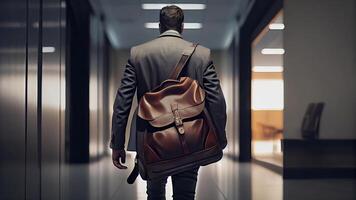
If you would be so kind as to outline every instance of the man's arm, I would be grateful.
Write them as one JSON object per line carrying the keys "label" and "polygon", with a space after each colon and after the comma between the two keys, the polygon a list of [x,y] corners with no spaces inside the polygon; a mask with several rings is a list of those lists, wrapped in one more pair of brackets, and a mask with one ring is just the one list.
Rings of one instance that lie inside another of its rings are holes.
{"label": "man's arm", "polygon": [[121,84],[117,91],[115,101],[113,106],[112,125],[112,132],[111,139],[110,148],[117,150],[120,149],[124,149],[125,139],[125,132],[128,119],[132,103],[133,97],[135,93],[136,87],[136,74],[135,69],[129,60],[125,68],[122,80],[121,79]]}
{"label": "man's arm", "polygon": [[134,94],[136,89],[136,74],[135,69],[129,59],[126,65],[120,87],[118,88],[115,100],[113,107],[112,124],[112,132],[111,137],[110,146],[113,150],[112,158],[114,165],[120,169],[126,169],[127,167],[120,164],[119,160],[121,157],[121,162],[125,163],[126,154],[124,149],[125,141],[125,132]]}
{"label": "man's arm", "polygon": [[226,104],[225,100],[216,71],[212,61],[211,60],[204,70],[203,75],[203,80],[204,88],[206,95],[206,106],[210,114],[218,133],[220,143],[223,149],[227,144],[226,134],[225,129],[227,117],[226,112]]}

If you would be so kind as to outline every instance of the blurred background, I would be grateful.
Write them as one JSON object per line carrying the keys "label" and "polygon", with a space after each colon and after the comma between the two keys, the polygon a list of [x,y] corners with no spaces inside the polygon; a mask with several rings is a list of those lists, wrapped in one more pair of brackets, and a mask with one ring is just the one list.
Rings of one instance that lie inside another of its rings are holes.
{"label": "blurred background", "polygon": [[[140,177],[133,186],[126,183],[126,179],[133,166],[134,152],[128,152],[127,163],[130,170],[120,171],[112,165],[109,146],[112,109],[115,97],[131,47],[159,36],[158,23],[159,9],[168,4],[176,4],[184,10],[185,22],[183,38],[200,44],[212,49],[212,55],[227,103],[227,131],[228,145],[220,162],[201,168],[197,188],[197,200],[279,200],[322,199],[355,200],[356,194],[356,0],[182,0],[178,1],[162,0],[1,0],[0,8],[0,199],[67,200],[125,200],[146,199],[146,184]],[[172,189],[169,179],[166,192],[167,199],[171,199]],[[137,105],[135,96],[132,110]]]}

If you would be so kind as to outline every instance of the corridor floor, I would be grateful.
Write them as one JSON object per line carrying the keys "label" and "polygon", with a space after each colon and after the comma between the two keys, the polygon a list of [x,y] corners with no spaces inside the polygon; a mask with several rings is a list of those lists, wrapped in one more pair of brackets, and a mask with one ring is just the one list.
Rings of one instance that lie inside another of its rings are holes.
{"label": "corridor floor", "polygon": [[[197,190],[197,200],[302,200],[356,200],[355,190],[356,181],[352,179],[293,180],[283,181],[281,176],[256,164],[241,163],[235,162],[225,156],[220,162],[204,167],[200,168]],[[114,168],[109,157],[106,157],[89,165],[67,165],[62,168],[62,199],[71,200],[142,200],[146,199],[146,184],[142,179],[138,178],[134,184],[130,185],[126,183],[126,179],[132,168],[132,162],[133,158],[129,154],[127,161],[129,168],[128,170],[119,170]],[[172,189],[170,179],[168,179],[166,195],[167,199],[171,199]]]}

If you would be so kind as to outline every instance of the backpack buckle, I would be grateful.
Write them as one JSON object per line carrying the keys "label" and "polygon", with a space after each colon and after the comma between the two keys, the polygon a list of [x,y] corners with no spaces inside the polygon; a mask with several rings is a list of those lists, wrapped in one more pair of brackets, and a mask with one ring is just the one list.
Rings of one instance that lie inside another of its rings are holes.
{"label": "backpack buckle", "polygon": [[185,132],[184,130],[182,118],[180,116],[178,109],[178,104],[171,104],[172,114],[173,112],[174,122],[176,127],[179,133],[180,134],[184,134]]}

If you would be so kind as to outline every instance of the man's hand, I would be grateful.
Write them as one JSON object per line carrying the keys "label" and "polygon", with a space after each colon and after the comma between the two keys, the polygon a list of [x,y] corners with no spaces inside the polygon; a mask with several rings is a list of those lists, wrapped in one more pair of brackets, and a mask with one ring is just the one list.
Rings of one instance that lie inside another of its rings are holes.
{"label": "man's hand", "polygon": [[[127,169],[127,166],[125,166],[121,164],[122,163],[125,163],[126,157],[126,153],[124,149],[120,149],[122,150],[113,150],[112,153],[112,160],[114,165],[119,169]],[[121,159],[121,163],[120,162],[120,157]]]}

